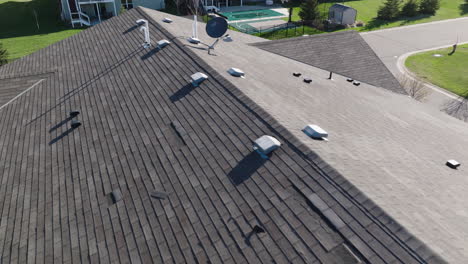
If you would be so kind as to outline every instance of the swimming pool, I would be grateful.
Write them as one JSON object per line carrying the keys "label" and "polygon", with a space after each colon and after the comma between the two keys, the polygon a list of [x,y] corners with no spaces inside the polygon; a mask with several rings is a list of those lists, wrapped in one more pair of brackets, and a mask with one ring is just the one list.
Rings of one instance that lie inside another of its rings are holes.
{"label": "swimming pool", "polygon": [[271,17],[280,16],[284,16],[284,14],[268,9],[264,9],[260,10],[243,11],[237,12],[231,12],[221,13],[228,18],[228,21],[244,20],[251,19],[260,18]]}

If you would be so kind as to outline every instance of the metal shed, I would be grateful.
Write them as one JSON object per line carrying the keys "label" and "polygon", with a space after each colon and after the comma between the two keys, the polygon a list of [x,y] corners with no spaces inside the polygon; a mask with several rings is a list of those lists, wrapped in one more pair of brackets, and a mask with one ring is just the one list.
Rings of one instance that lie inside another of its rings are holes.
{"label": "metal shed", "polygon": [[332,23],[336,24],[345,25],[351,25],[355,22],[357,14],[357,10],[351,7],[341,4],[335,4],[329,8],[329,19]]}

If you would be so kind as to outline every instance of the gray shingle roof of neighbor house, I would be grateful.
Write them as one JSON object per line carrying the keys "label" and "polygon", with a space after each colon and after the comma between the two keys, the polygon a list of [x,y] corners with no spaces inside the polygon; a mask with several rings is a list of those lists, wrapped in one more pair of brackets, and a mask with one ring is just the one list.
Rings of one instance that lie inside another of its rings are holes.
{"label": "gray shingle roof of neighbor house", "polygon": [[[0,252],[2,263],[44,262],[48,263],[93,262],[260,263],[356,263],[358,259],[371,263],[440,263],[442,259],[409,233],[276,120],[210,64],[164,27],[171,27],[153,19],[142,8],[136,8],[55,44],[0,68],[0,91],[10,88],[9,80],[24,79],[19,93],[29,88],[27,92],[0,110],[0,214]],[[252,141],[265,134],[275,136],[283,144],[267,161],[252,151]],[[169,39],[172,43],[161,50],[142,48],[143,36],[134,24],[139,17],[149,19],[152,40]],[[190,85],[190,74],[203,71],[209,77],[196,89]],[[82,127],[70,129],[69,110],[79,110]]]}
{"label": "gray shingle roof of neighbor house", "polygon": [[341,32],[308,36],[278,40],[268,41],[252,44],[252,45],[273,53],[317,67],[325,70],[334,72],[372,85],[385,88],[398,93],[406,94],[406,93],[394,76],[387,68],[361,36],[355,31],[344,31]]}

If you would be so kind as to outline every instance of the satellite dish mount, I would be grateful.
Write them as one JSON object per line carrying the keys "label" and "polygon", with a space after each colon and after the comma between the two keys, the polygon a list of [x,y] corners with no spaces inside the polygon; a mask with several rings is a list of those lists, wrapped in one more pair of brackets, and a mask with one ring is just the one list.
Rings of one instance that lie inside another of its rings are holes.
{"label": "satellite dish mount", "polygon": [[208,54],[210,54],[210,52],[215,46],[219,41],[219,40],[226,32],[228,28],[228,25],[227,20],[221,17],[217,17],[212,19],[206,24],[206,31],[209,36],[216,39],[213,44],[209,45],[205,44],[208,48]]}

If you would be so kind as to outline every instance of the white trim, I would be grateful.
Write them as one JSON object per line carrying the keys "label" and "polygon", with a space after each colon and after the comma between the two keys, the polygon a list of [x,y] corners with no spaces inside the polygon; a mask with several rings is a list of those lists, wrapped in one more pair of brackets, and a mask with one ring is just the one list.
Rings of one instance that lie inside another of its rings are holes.
{"label": "white trim", "polygon": [[46,79],[42,79],[40,80],[24,91],[19,94],[9,101],[0,107],[0,111],[1,110],[8,105],[27,92],[39,84]]}

